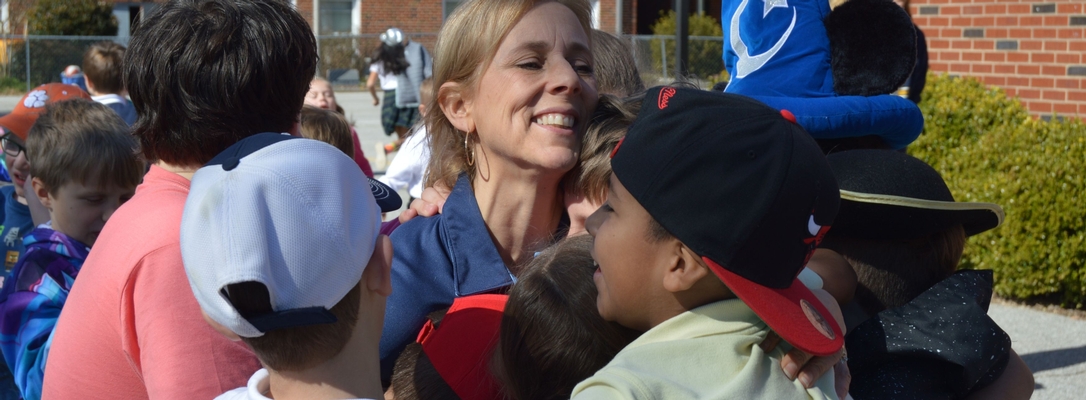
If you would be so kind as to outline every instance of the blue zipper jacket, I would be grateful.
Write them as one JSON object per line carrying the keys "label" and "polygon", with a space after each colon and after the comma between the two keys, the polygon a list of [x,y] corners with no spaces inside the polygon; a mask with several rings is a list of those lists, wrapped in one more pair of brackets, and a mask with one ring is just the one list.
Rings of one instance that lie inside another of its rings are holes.
{"label": "blue zipper jacket", "polygon": [[389,382],[396,359],[406,346],[415,341],[429,313],[449,307],[456,297],[498,291],[512,285],[515,279],[501,258],[490,236],[473,193],[469,178],[462,173],[445,203],[442,214],[428,218],[415,218],[396,229],[391,236],[394,250],[391,277],[393,292],[387,300],[384,324],[380,347],[382,381]]}

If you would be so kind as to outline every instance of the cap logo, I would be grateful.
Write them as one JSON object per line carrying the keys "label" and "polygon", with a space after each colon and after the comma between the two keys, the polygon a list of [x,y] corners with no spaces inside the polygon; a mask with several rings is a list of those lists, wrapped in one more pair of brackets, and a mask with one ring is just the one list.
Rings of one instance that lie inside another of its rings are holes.
{"label": "cap logo", "polygon": [[800,305],[805,315],[818,332],[831,341],[835,339],[835,334],[832,328],[826,320],[816,308],[805,299],[800,299]]}
{"label": "cap logo", "polygon": [[802,240],[806,247],[806,254],[803,265],[806,265],[812,256],[815,249],[819,246],[825,235],[829,230],[831,226],[822,226],[816,223],[814,219],[814,210],[809,218],[807,229],[811,237]]}
{"label": "cap logo", "polygon": [[668,108],[669,101],[676,93],[676,89],[672,87],[663,87],[659,93],[658,100],[658,108],[661,110]]}
{"label": "cap logo", "polygon": [[621,137],[612,150],[610,154],[610,158],[613,158],[617,153],[617,152],[623,143],[625,139],[625,137]]}
{"label": "cap logo", "polygon": [[27,94],[26,98],[24,99],[23,106],[30,108],[39,108],[45,105],[49,98],[48,93],[44,90],[36,90]]}

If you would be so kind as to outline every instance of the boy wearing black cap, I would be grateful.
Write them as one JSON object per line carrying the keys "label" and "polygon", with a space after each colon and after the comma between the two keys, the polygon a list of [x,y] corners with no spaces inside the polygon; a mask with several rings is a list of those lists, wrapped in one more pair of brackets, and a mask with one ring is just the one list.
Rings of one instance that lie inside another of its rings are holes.
{"label": "boy wearing black cap", "polygon": [[611,183],[607,203],[587,220],[587,228],[594,237],[593,257],[600,267],[593,277],[599,292],[596,304],[603,318],[646,332],[618,354],[612,362],[573,390],[573,398],[835,398],[832,377],[824,376],[811,385],[789,380],[779,366],[785,348],[765,353],[758,345],[771,329],[795,347],[810,354],[825,355],[839,351],[843,341],[841,330],[819,299],[796,278],[831,223],[838,208],[839,194],[830,169],[816,144],[800,127],[776,110],[741,96],[667,87],[650,89],[638,116],[613,153]]}

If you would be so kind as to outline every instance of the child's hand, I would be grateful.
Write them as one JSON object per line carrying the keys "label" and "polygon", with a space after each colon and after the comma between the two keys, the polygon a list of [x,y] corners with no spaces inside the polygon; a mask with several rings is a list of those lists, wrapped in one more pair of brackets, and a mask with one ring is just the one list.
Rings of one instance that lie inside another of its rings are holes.
{"label": "child's hand", "polygon": [[410,204],[408,209],[403,211],[399,216],[400,223],[405,223],[417,216],[430,217],[441,213],[445,202],[452,191],[443,184],[439,182],[432,187],[425,188],[420,199],[416,199]]}
{"label": "child's hand", "polygon": [[374,106],[378,106],[380,102],[378,98],[374,97],[373,100],[373,104]]}

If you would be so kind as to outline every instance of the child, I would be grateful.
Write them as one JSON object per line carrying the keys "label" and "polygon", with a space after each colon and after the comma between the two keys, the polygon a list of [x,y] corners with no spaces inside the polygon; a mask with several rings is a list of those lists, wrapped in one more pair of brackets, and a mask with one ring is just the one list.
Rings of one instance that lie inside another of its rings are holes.
{"label": "child", "polygon": [[0,201],[4,203],[3,223],[0,227],[0,253],[4,258],[5,276],[7,276],[24,251],[23,237],[34,227],[25,190],[30,180],[30,165],[26,151],[26,143],[28,132],[47,105],[71,99],[90,99],[89,95],[77,87],[71,85],[52,83],[40,86],[29,92],[18,102],[12,112],[0,118],[0,128],[3,128],[3,134],[0,138],[4,149],[5,163],[11,175],[13,185],[0,187]]}
{"label": "child", "polygon": [[354,157],[354,148],[352,143],[350,127],[342,115],[331,111],[307,105],[302,108],[300,123],[300,129],[303,137],[321,141],[332,145],[350,157]]}
{"label": "child", "polygon": [[[322,109],[334,111],[340,115],[345,117],[345,113],[342,107],[337,103],[335,94],[330,83],[325,79],[318,77],[314,77],[310,83],[309,91],[305,94],[304,104]],[[353,158],[357,164],[368,178],[374,178],[372,168],[361,147],[356,131],[351,122],[347,121],[348,126],[353,148]]]}
{"label": "child", "polygon": [[859,278],[854,302],[843,307],[849,331],[846,338],[853,380],[850,392],[858,398],[992,398],[1029,398],[1033,389],[1032,374],[1011,348],[1011,338],[986,314],[992,291],[992,271],[973,270],[956,272],[967,238],[1001,225],[1004,211],[996,204],[956,202],[938,172],[920,160],[901,152],[882,150],[855,150],[831,154],[827,158],[841,186],[842,199],[840,215],[822,245],[843,254]]}
{"label": "child", "polygon": [[181,250],[189,283],[207,321],[221,333],[235,340],[240,338],[254,351],[264,368],[256,372],[245,387],[224,393],[219,399],[267,399],[273,392],[276,399],[308,399],[381,398],[377,349],[386,299],[390,291],[391,244],[386,236],[379,235],[380,213],[399,206],[399,198],[381,183],[365,178],[351,159],[325,143],[273,133],[264,133],[245,138],[218,155],[194,175],[181,226]]}
{"label": "child", "polygon": [[825,355],[839,351],[843,340],[840,327],[826,320],[832,316],[815,295],[795,279],[836,215],[839,197],[834,179],[816,144],[804,131],[780,113],[745,97],[663,86],[649,91],[637,118],[613,153],[611,182],[607,203],[589,218],[587,228],[594,238],[592,254],[599,267],[593,278],[598,289],[597,308],[603,318],[645,333],[621,351],[608,365],[573,390],[573,398],[656,398],[685,397],[738,398],[835,398],[832,376],[812,382],[791,382],[779,365],[785,349],[764,352],[758,345],[771,328],[794,347],[812,354]]}
{"label": "child", "polygon": [[568,237],[585,233],[584,221],[606,201],[611,172],[610,157],[612,151],[626,134],[627,129],[636,117],[644,96],[635,96],[624,99],[602,95],[592,120],[585,134],[578,164],[565,182],[565,202],[570,221]]}
{"label": "child", "polygon": [[123,75],[123,62],[125,47],[112,41],[94,43],[83,55],[83,71],[86,83],[87,91],[91,94],[94,101],[107,105],[123,118],[128,125],[134,124],[137,117],[135,108],[130,101],[124,97],[127,93],[122,79]]}
{"label": "child", "polygon": [[43,373],[51,342],[49,339],[72,284],[104,224],[118,207],[131,198],[145,168],[138,156],[138,145],[122,119],[106,106],[87,100],[76,99],[49,105],[31,129],[28,140],[29,158],[34,160],[31,170],[34,190],[50,213],[51,220],[30,232],[25,241],[26,249],[0,292],[0,345],[5,361],[12,369],[24,399],[40,399]]}
{"label": "child", "polygon": [[[389,165],[384,176],[379,179],[384,183],[398,191],[406,188],[410,197],[409,202],[421,197],[423,188],[422,184],[425,171],[430,159],[427,130],[424,124],[416,124],[414,131],[407,136],[404,142],[400,147],[397,154]],[[427,106],[433,98],[433,87],[432,80],[428,78],[421,83],[420,90],[420,102],[418,108],[419,114],[424,117],[427,113]]]}
{"label": "child", "polygon": [[387,396],[400,400],[503,400],[502,390],[490,369],[490,359],[499,335],[499,330],[508,296],[501,294],[478,294],[455,299],[450,307],[430,314],[415,343],[409,344],[396,360]]}
{"label": "child", "polygon": [[495,356],[495,367],[506,394],[515,399],[568,399],[574,386],[605,366],[623,348],[638,337],[639,332],[602,320],[596,308],[597,290],[591,279],[596,267],[591,255],[592,239],[586,234],[565,239],[543,252],[530,262],[511,289],[502,321],[500,341]]}
{"label": "child", "polygon": [[[144,15],[125,52],[124,83],[140,116],[132,130],[145,159],[152,163],[134,197],[112,216],[79,273],[80,284],[73,287],[54,331],[45,376],[59,377],[44,380],[43,398],[140,399],[208,399],[243,385],[261,366],[255,354],[242,343],[226,339],[205,322],[184,272],[180,243],[180,227],[193,173],[217,155],[246,137],[269,132],[298,134],[298,117],[317,65],[316,42],[311,28],[291,2],[283,0],[246,1],[232,0],[173,0],[156,3],[153,11]],[[317,181],[324,175],[313,175],[308,180]]]}

